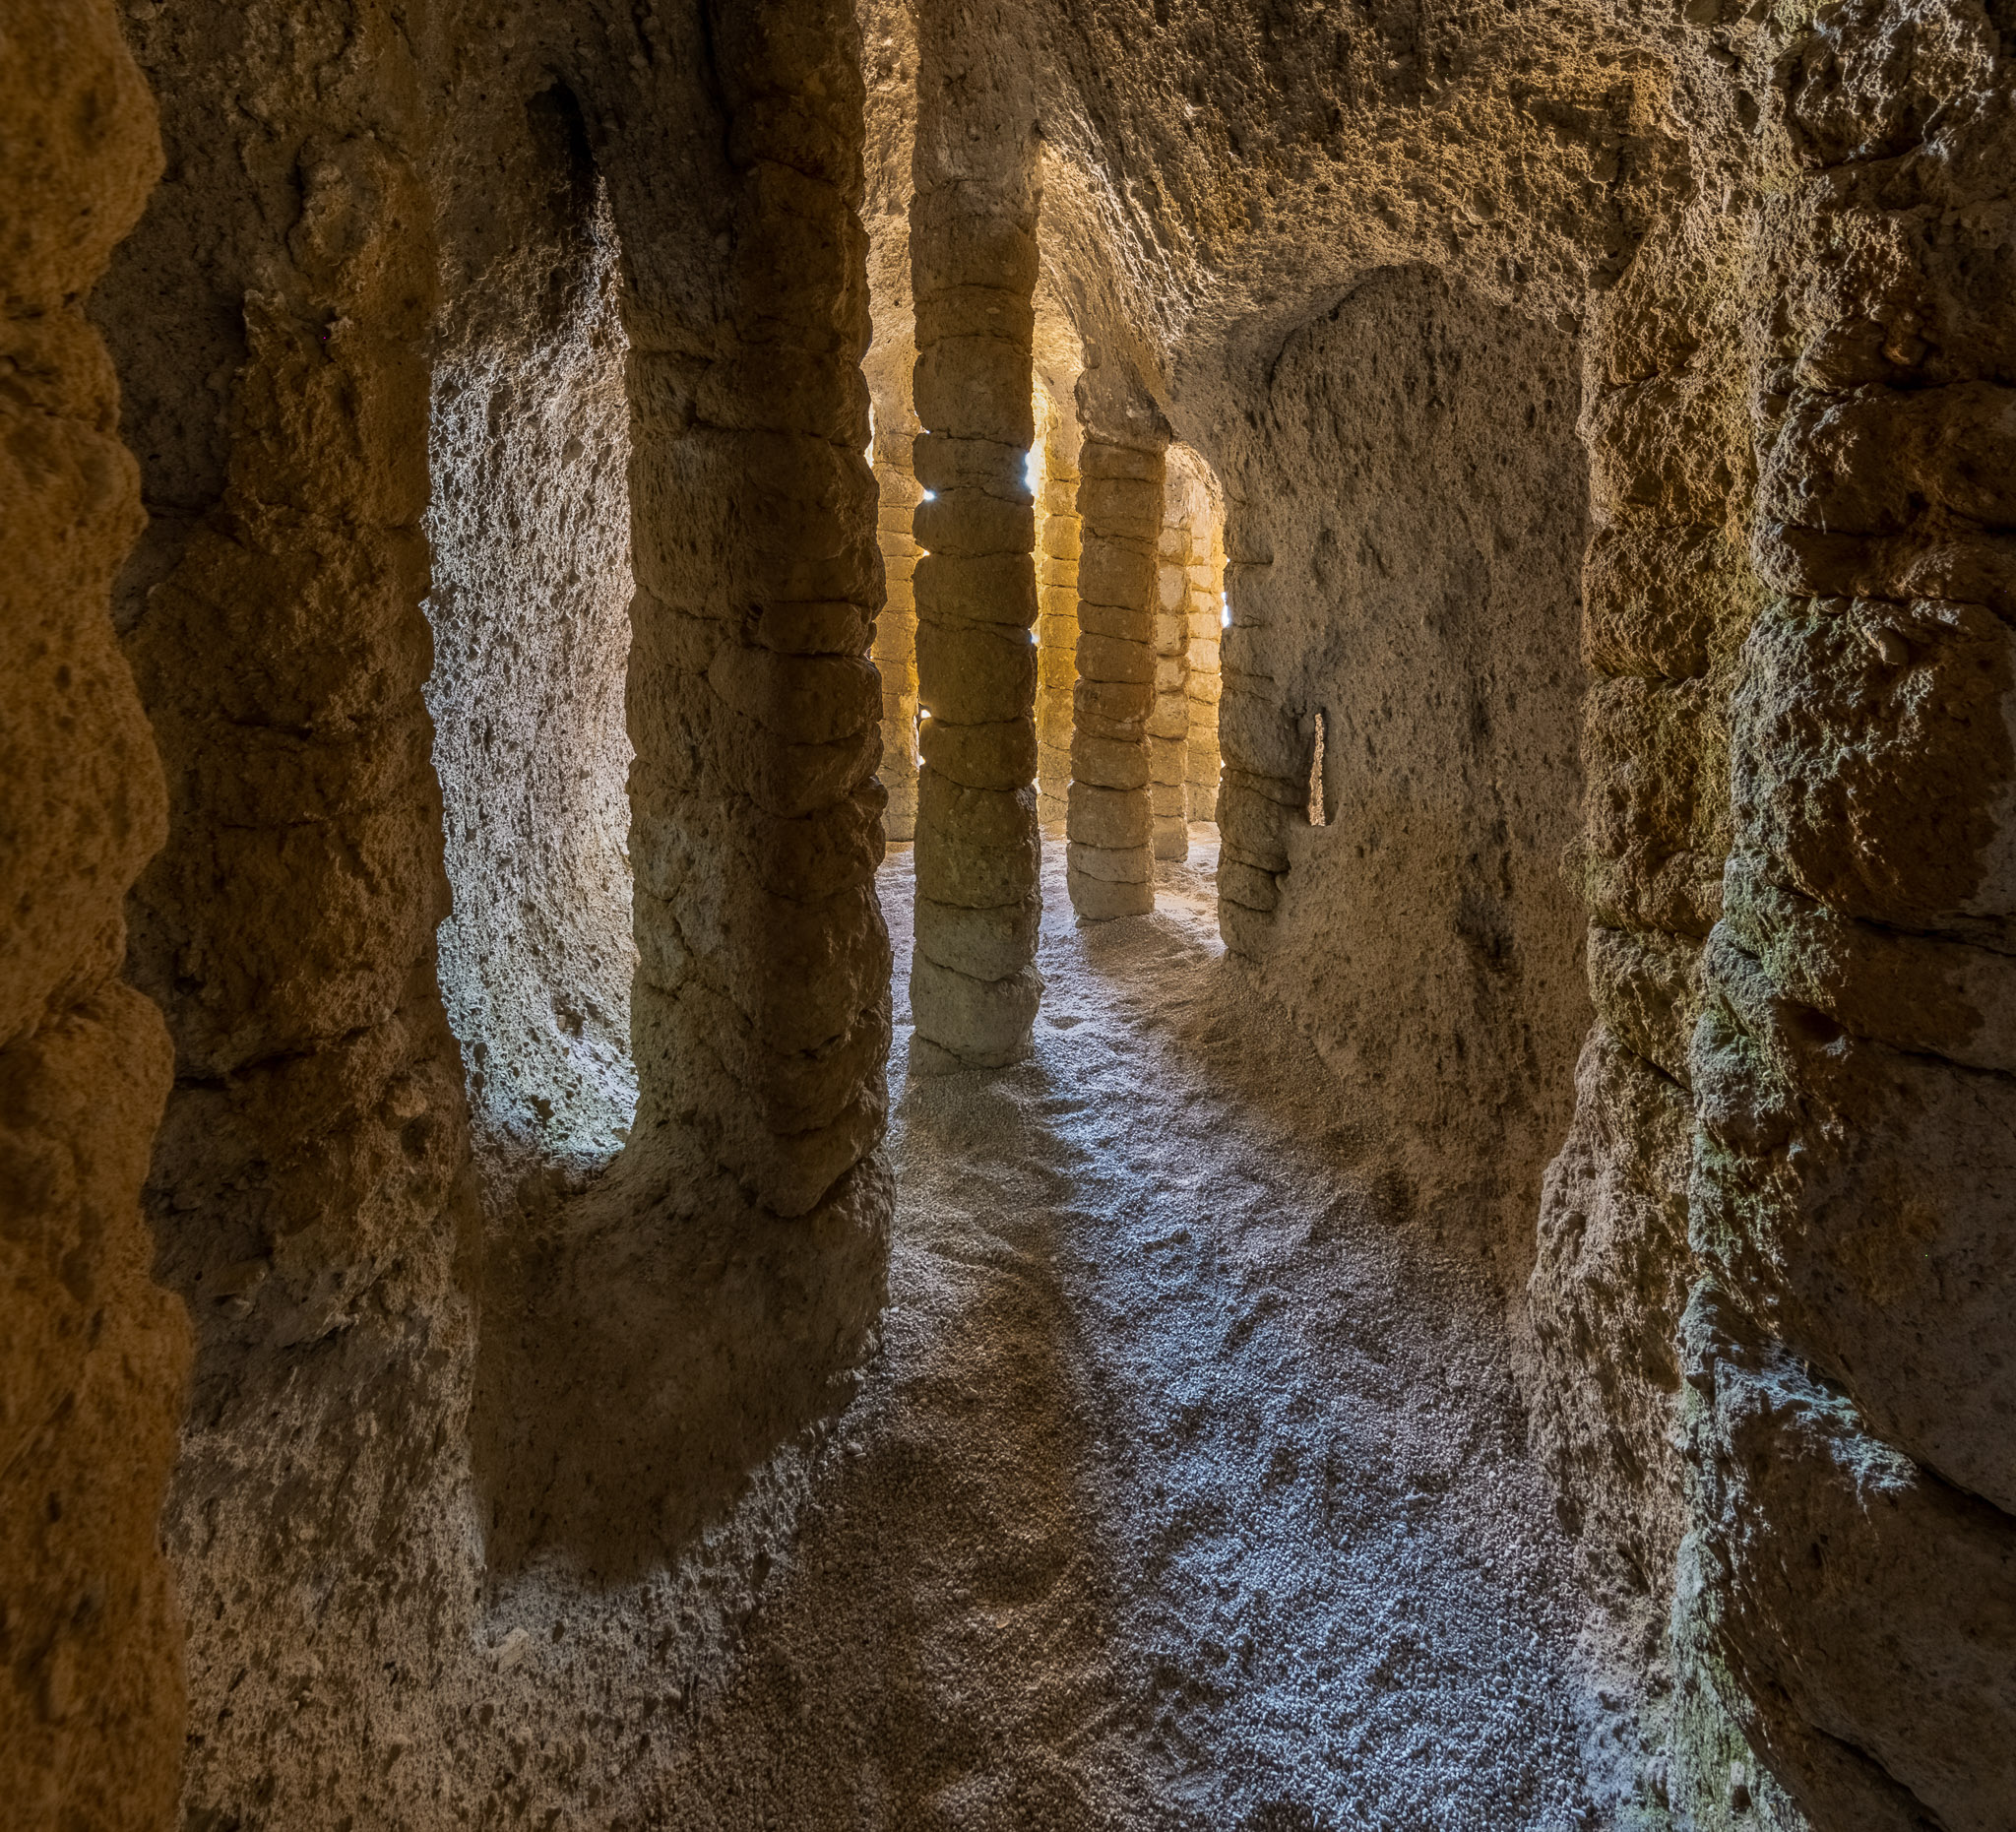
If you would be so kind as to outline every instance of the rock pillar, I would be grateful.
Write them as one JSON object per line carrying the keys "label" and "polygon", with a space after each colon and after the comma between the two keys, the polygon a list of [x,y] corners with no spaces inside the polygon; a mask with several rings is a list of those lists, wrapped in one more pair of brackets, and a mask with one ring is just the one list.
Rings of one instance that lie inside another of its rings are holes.
{"label": "rock pillar", "polygon": [[[248,1649],[348,1641],[342,1611],[303,1574],[377,1564],[391,1587],[450,1556],[467,1321],[455,1262],[470,1143],[461,1061],[435,979],[436,929],[450,908],[431,723],[423,695],[434,652],[426,615],[430,347],[440,265],[416,47],[386,16],[330,4],[247,6],[227,42],[180,31],[173,15],[131,13],[123,24],[160,96],[169,175],[110,271],[100,306],[128,389],[122,416],[156,523],[122,585],[126,647],[167,769],[170,835],[131,896],[130,974],[164,1010],[176,1047],[176,1082],[149,1171],[158,1269],[185,1299],[198,1329],[197,1403],[185,1424],[163,1530],[190,1620],[191,1717],[214,1728],[186,1748],[185,1807],[228,1818],[247,1738],[275,1720],[280,1666]],[[395,1415],[414,1445],[395,1461],[364,1447]],[[373,1536],[393,1505],[406,1523],[394,1553]]]}
{"label": "rock pillar", "polygon": [[914,577],[918,553],[913,526],[921,494],[914,469],[914,424],[906,401],[891,404],[888,426],[878,420],[873,447],[873,468],[878,493],[878,537],[885,574],[885,600],[876,621],[873,654],[882,688],[882,752],[880,779],[889,798],[884,820],[889,839],[904,842],[914,839],[918,786],[918,709]]}
{"label": "rock pillar", "polygon": [[1310,756],[1292,717],[1280,704],[1276,680],[1266,672],[1265,635],[1271,620],[1269,582],[1273,558],[1272,541],[1262,514],[1253,504],[1228,496],[1225,522],[1226,589],[1232,616],[1220,644],[1223,667],[1219,729],[1224,768],[1216,806],[1222,847],[1218,876],[1220,928],[1228,950],[1255,961],[1265,958],[1272,944],[1281,878],[1290,868],[1286,835],[1292,824],[1306,821]]}
{"label": "rock pillar", "polygon": [[118,395],[109,359],[81,303],[141,209],[162,165],[155,113],[109,6],[98,0],[24,0],[0,36],[0,184],[7,255],[0,282],[0,517],[8,536],[0,593],[0,871],[8,912],[0,933],[0,1797],[10,1825],[142,1831],[174,1818],[185,1732],[182,1635],[157,1530],[183,1404],[189,1333],[180,1303],[150,1281],[154,1245],[138,1197],[172,1070],[169,1042],[158,1010],[121,981],[126,888],[165,834],[162,771],[109,614],[112,579],[143,525],[136,466],[117,438]]}
{"label": "rock pillar", "polygon": [[[629,714],[637,757],[631,786],[639,975],[632,1007],[642,1129],[700,1162],[697,1181],[667,1184],[675,1202],[710,1204],[708,1172],[724,1173],[744,1201],[779,1218],[850,1211],[885,1120],[889,950],[872,880],[883,847],[878,766],[883,686],[865,653],[882,592],[863,358],[869,337],[861,202],[862,94],[851,7],[780,4],[715,8],[712,39],[727,130],[729,218],[719,316],[696,317],[689,296],[635,259],[624,302],[633,419],[632,517],[636,576]],[[611,170],[611,192],[626,249],[646,249],[673,224],[649,160],[625,157]]]}
{"label": "rock pillar", "polygon": [[1033,439],[1032,351],[1037,256],[1032,100],[1001,74],[1017,66],[970,16],[931,4],[920,11],[919,105],[911,240],[917,331],[915,468],[925,494],[915,518],[918,691],[922,717],[916,847],[916,944],[911,981],[919,1067],[999,1066],[1027,1055],[1042,982],[1033,963],[1040,915],[1037,777],[1034,514],[1026,468]]}
{"label": "rock pillar", "polygon": [[[1165,517],[1160,540],[1155,623],[1156,700],[1149,730],[1155,857],[1178,861],[1187,857],[1189,820],[1214,818],[1217,767],[1216,726],[1219,624],[1211,582],[1223,565],[1212,566],[1219,534],[1210,478],[1202,460],[1187,447],[1175,446],[1167,455]],[[1191,789],[1192,753],[1202,744],[1195,768],[1208,774],[1209,795],[1198,797]],[[1193,685],[1193,667],[1209,673]],[[1192,802],[1200,798],[1205,811],[1193,815]],[[1209,594],[1211,611],[1199,610]]]}
{"label": "rock pillar", "polygon": [[1067,829],[1067,883],[1079,917],[1095,920],[1150,912],[1154,906],[1149,726],[1156,708],[1157,556],[1164,515],[1166,430],[1155,409],[1108,364],[1088,369],[1078,388],[1084,441],[1080,455],[1081,554],[1078,571],[1079,625]]}
{"label": "rock pillar", "polygon": [[1066,823],[1079,621],[1077,588],[1082,526],[1077,507],[1079,435],[1074,406],[1061,406],[1045,394],[1039,396],[1040,494],[1037,525],[1040,610],[1038,726],[1040,815],[1045,831],[1060,831]]}
{"label": "rock pillar", "polygon": [[[1571,1131],[1544,1183],[1531,1310],[1546,1381],[1538,1398],[1539,1439],[1583,1529],[1583,1553],[1604,1582],[1654,1595],[1667,1583],[1680,1533],[1678,1459],[1672,1442],[1671,1349],[1690,1273],[1684,1231],[1690,1036],[1698,1012],[1700,948],[1718,914],[1729,828],[1724,716],[1732,661],[1757,602],[1743,538],[1750,484],[1735,330],[1722,301],[1740,251],[1731,223],[1709,220],[1670,224],[1650,240],[1595,314],[1585,356],[1583,434],[1590,447],[1592,535],[1583,566],[1583,656],[1593,677],[1584,703],[1584,894],[1590,916],[1586,960],[1598,1023],[1581,1051]],[[1683,251],[1711,250],[1713,262],[1673,273]]]}
{"label": "rock pillar", "polygon": [[1154,614],[1155,701],[1148,725],[1154,857],[1177,862],[1188,857],[1188,843],[1184,789],[1189,719],[1187,695],[1188,657],[1187,575],[1191,552],[1191,531],[1180,515],[1180,505],[1172,503],[1173,517],[1165,521],[1158,544],[1157,590]]}

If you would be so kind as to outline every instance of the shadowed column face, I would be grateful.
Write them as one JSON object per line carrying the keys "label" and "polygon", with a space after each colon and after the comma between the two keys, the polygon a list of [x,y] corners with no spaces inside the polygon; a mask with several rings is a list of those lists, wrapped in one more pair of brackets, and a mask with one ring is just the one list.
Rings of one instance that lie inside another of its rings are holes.
{"label": "shadowed column face", "polygon": [[917,328],[915,469],[924,495],[917,508],[916,641],[922,754],[916,831],[916,946],[911,983],[919,1067],[999,1066],[1026,1055],[1042,983],[1033,964],[1040,911],[1038,875],[1034,512],[1027,458],[1035,436],[1032,394],[1033,297],[1038,275],[1030,114],[1025,99],[990,86],[977,95],[961,75],[976,50],[953,21],[925,19],[922,34],[912,246]]}
{"label": "shadowed column face", "polygon": [[1067,884],[1074,909],[1083,920],[1149,913],[1154,906],[1149,730],[1157,700],[1156,656],[1157,552],[1164,519],[1166,430],[1150,406],[1106,368],[1089,369],[1078,390],[1085,440],[1080,454],[1078,605],[1079,626],[1067,827]]}

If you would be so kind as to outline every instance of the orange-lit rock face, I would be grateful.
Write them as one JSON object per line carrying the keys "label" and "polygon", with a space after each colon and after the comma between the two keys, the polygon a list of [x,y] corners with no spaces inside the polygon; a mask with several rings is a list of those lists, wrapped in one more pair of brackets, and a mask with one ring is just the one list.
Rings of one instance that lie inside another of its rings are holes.
{"label": "orange-lit rock face", "polygon": [[117,438],[119,384],[82,306],[117,241],[136,219],[161,162],[154,112],[108,6],[27,5],[11,15],[0,58],[0,178],[8,197],[0,229],[0,497],[9,559],[0,593],[0,874],[8,888],[0,961],[0,1586],[1,1788],[21,1824],[156,1827],[174,1813],[185,1704],[180,1623],[156,1529],[185,1392],[189,1333],[176,1301],[148,1279],[152,1251],[138,1197],[170,1073],[160,1014],[119,979],[125,890],[162,839],[161,767],[110,619],[110,585],[142,523],[135,464]]}
{"label": "orange-lit rock face", "polygon": [[[1306,1675],[1308,1721],[1376,1631],[1336,1598],[1351,1646],[1281,1643],[1263,1590],[1166,1599],[1212,1670],[1136,1681],[1138,1553],[1170,1521],[1287,1518],[1308,1450],[1231,1325],[1216,1351],[1070,1296],[1097,1231],[1176,1203],[1190,1220],[1119,1253],[1138,1276],[1191,1245],[1239,1165],[1307,1227],[1270,1251],[1335,1336],[1366,1288],[1326,1272],[1346,1209],[1449,1268],[1510,1369],[1588,1595],[1553,1600],[1607,1664],[1577,1758],[1540,1737],[1521,1811],[1646,1827],[2000,1825],[2016,1747],[2016,1292],[2008,1270],[2016,371],[2015,20],[2002,0],[1525,8],[1151,0],[180,5],[24,2],[0,42],[0,483],[9,542],[0,693],[0,1230],[9,1280],[0,1349],[1,1783],[34,1826],[581,1823],[848,1811],[866,1824],[1174,1823],[1153,1774],[1229,1775],[1256,1646]],[[1178,1472],[1122,1507],[1098,1406],[1056,1397],[1114,1346],[1220,1382],[1272,1446],[1249,1495]],[[810,1605],[841,1546],[898,1588],[876,1714],[821,1710],[798,1670],[839,1673]],[[1384,1749],[1210,1808],[1232,1823],[1368,1823],[1463,1789],[1379,1793]],[[1097,1754],[1000,1633],[1036,1600],[1120,1703]],[[939,1777],[910,1730],[968,1722],[948,1671],[1050,1725],[1048,1782],[978,1741]],[[1292,1148],[1270,1153],[1237,1042],[1304,1052]],[[1365,1521],[1329,1479],[1298,1568],[1349,1573]],[[1371,1407],[1382,1378],[1332,1342],[1280,1388]],[[899,1372],[871,1359],[895,1215],[906,1315]],[[923,1316],[991,1373],[937,1376]],[[1498,1442],[1504,1401],[1476,1399],[1467,1443]]]}

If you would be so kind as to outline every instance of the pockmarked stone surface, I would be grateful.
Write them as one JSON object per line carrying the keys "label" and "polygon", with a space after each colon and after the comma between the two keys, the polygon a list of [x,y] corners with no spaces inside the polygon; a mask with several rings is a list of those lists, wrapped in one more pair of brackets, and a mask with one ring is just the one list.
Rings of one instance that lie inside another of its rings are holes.
{"label": "pockmarked stone surface", "polygon": [[1278,3],[1274,0],[14,0],[0,46],[0,1799],[32,1827],[1331,1825],[2002,1832],[2016,1737],[2016,1341],[2008,1081],[2016,1062],[2016,19],[2007,0]]}

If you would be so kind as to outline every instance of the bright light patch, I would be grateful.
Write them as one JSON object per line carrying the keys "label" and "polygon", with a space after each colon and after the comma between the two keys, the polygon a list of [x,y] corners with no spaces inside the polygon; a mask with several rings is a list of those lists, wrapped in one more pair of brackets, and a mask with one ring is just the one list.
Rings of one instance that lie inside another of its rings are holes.
{"label": "bright light patch", "polygon": [[1228,594],[1222,594],[1221,610],[1221,620],[1222,628],[1228,628],[1231,622],[1231,614],[1228,601]]}
{"label": "bright light patch", "polygon": [[926,488],[922,493],[921,500],[928,502],[936,500],[936,492]]}
{"label": "bright light patch", "polygon": [[1040,449],[1032,447],[1025,456],[1025,474],[1026,483],[1033,497],[1038,494],[1040,482]]}

